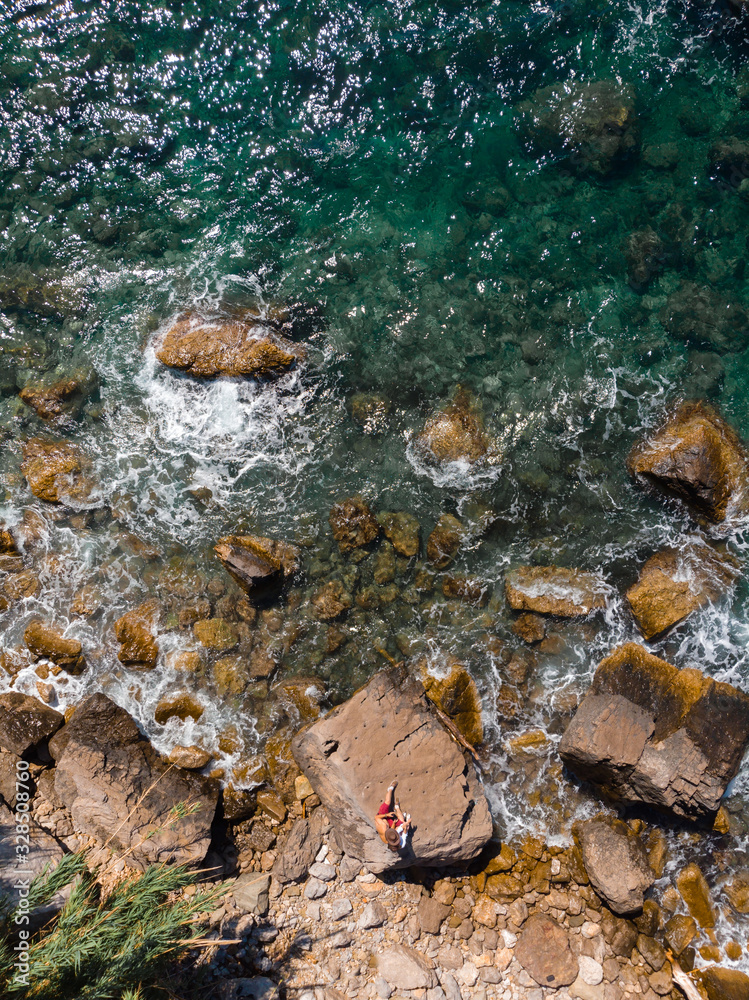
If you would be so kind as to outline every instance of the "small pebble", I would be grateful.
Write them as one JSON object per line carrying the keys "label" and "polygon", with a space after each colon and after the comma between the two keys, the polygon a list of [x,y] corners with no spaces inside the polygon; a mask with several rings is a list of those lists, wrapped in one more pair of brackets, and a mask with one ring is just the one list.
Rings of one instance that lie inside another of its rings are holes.
{"label": "small pebble", "polygon": [[313,900],[318,899],[325,895],[327,891],[327,886],[322,882],[312,877],[308,882],[304,890],[304,896],[308,899]]}

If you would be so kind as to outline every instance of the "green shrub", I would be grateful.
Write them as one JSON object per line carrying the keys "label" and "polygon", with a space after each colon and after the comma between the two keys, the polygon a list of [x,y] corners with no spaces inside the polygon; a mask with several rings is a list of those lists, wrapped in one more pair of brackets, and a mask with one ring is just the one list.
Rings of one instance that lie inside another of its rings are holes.
{"label": "green shrub", "polygon": [[102,896],[96,872],[89,872],[84,851],[65,856],[55,868],[47,869],[31,883],[29,899],[30,910],[48,904],[59,890],[72,883],[71,893],[61,911],[30,939],[28,954],[28,975],[19,975],[15,946],[18,941],[15,917],[20,911],[5,904],[0,915],[0,995],[11,1000],[144,1000],[169,995],[155,985],[171,963],[195,942],[198,916],[214,908],[224,888],[197,893],[190,899],[174,894],[196,881],[196,874],[183,866],[155,865],[117,885],[106,898]]}

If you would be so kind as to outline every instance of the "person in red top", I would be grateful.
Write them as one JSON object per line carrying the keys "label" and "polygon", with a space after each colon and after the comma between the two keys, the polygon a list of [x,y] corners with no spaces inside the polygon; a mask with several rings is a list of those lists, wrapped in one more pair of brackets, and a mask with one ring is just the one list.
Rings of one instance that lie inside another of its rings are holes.
{"label": "person in red top", "polygon": [[388,787],[386,798],[380,806],[378,812],[374,818],[377,831],[380,837],[390,850],[396,852],[405,848],[409,832],[411,828],[411,819],[410,814],[404,815],[399,804],[395,799],[395,792],[398,782],[394,781],[392,785]]}

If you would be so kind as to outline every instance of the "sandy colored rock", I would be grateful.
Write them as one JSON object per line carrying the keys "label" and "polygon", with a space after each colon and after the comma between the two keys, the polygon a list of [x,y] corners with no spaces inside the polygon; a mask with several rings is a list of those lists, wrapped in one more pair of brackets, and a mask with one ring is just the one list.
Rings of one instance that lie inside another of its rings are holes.
{"label": "sandy colored rock", "polygon": [[196,622],[193,627],[193,633],[198,642],[206,649],[216,652],[226,651],[236,646],[239,640],[238,634],[229,622],[221,618],[212,618]]}
{"label": "sandy colored rock", "polygon": [[731,906],[737,913],[744,914],[749,914],[749,870],[745,870],[737,875],[734,879],[722,888]]}
{"label": "sandy colored rock", "polygon": [[513,633],[529,644],[533,644],[543,640],[546,633],[546,624],[544,618],[537,614],[528,612],[520,614],[513,624],[512,629]]}
{"label": "sandy colored rock", "polygon": [[404,945],[395,945],[379,952],[376,959],[378,970],[390,985],[401,990],[432,989],[438,985],[438,980],[431,960],[415,949]]}
{"label": "sandy colored rock", "polygon": [[735,776],[749,740],[749,696],[728,684],[714,681],[692,667],[680,670],[647,652],[642,646],[629,642],[615,650],[599,664],[590,688],[559,744],[559,754],[566,765],[582,778],[598,783],[610,797],[627,801],[645,802],[693,820],[715,814],[729,781]]}
{"label": "sandy colored rock", "polygon": [[380,525],[368,506],[361,497],[351,497],[333,505],[330,511],[329,520],[334,537],[342,552],[348,552],[356,548],[367,545],[376,539],[380,532]]}
{"label": "sandy colored rock", "polygon": [[67,416],[77,416],[84,397],[96,387],[96,377],[91,370],[81,370],[66,378],[46,379],[28,382],[18,394],[23,402],[34,410],[41,419],[52,422],[59,421]]}
{"label": "sandy colored rock", "polygon": [[156,357],[165,365],[178,369],[196,377],[211,378],[222,376],[247,376],[259,379],[267,379],[287,373],[304,355],[303,349],[298,345],[269,331],[256,317],[207,319],[195,313],[188,313],[180,318],[167,332],[156,351]]}
{"label": "sandy colored rock", "polygon": [[671,412],[657,429],[636,443],[627,458],[628,472],[641,484],[650,486],[682,502],[698,521],[715,524],[744,513],[749,505],[749,461],[746,450],[736,433],[713,408],[702,402],[690,402],[681,405]]}
{"label": "sandy colored rock", "polygon": [[644,564],[637,582],[627,591],[626,596],[636,620],[645,638],[649,640],[659,636],[697,610],[720,599],[735,581],[740,571],[736,561],[706,545],[692,545],[678,550],[669,548],[655,554]]}
{"label": "sandy colored rock", "polygon": [[12,556],[17,556],[20,554],[14,537],[10,530],[3,528],[0,531],[0,554]]}
{"label": "sandy colored rock", "polygon": [[35,659],[45,658],[50,660],[72,673],[80,672],[84,666],[81,641],[66,638],[51,626],[37,620],[29,624],[24,633],[24,640]]}
{"label": "sandy colored rock", "polygon": [[62,714],[50,708],[34,698],[21,693],[12,691],[0,694],[0,747],[16,755],[21,756],[32,747],[49,738],[63,725],[64,719]]}
{"label": "sandy colored rock", "polygon": [[88,464],[79,448],[70,442],[52,442],[37,438],[31,438],[22,445],[23,457],[21,470],[26,479],[33,494],[40,499],[52,503],[60,503],[66,501],[73,503],[84,503],[90,500],[93,484],[85,474]]}
{"label": "sandy colored rock", "polygon": [[668,945],[676,956],[680,955],[691,943],[697,934],[697,926],[693,917],[685,914],[674,914],[667,922],[665,926],[665,937]]}
{"label": "sandy colored rock", "polygon": [[243,536],[231,535],[222,537],[214,548],[226,569],[251,598],[266,599],[275,595],[296,575],[300,567],[301,555],[299,548],[288,543],[263,536]]}
{"label": "sandy colored rock", "polygon": [[351,597],[346,591],[341,581],[333,579],[316,590],[311,599],[311,603],[317,618],[324,621],[337,618],[350,608],[353,604]]}
{"label": "sandy colored rock", "polygon": [[467,389],[459,387],[451,401],[439,411],[427,420],[423,429],[416,439],[416,446],[426,458],[439,462],[463,462],[472,464],[485,456],[489,449],[490,441],[485,429],[482,411],[479,403]]}
{"label": "sandy colored rock", "polygon": [[571,950],[568,932],[549,916],[541,913],[534,913],[527,920],[519,937],[515,951],[515,958],[538,984],[550,989],[556,989],[574,982],[578,974],[578,960]]}
{"label": "sandy colored rock", "polygon": [[428,698],[452,720],[469,743],[474,746],[479,746],[483,741],[482,704],[475,682],[466,668],[459,664],[453,664],[447,676],[443,677],[434,676],[428,672],[424,663],[420,670],[420,677]]}
{"label": "sandy colored rock", "polygon": [[412,558],[418,555],[420,546],[420,524],[414,516],[405,512],[390,512],[384,511],[377,514],[377,519],[387,539],[391,542],[396,553],[407,558]]}
{"label": "sandy colored rock", "polygon": [[177,718],[184,721],[190,718],[196,721],[200,719],[204,711],[204,707],[188,692],[182,692],[170,698],[161,699],[155,708],[154,715],[155,721],[161,725],[165,725],[172,718]]}
{"label": "sandy colored rock", "polygon": [[168,758],[169,762],[177,766],[187,770],[200,770],[210,761],[211,755],[204,749],[195,745],[187,746],[176,745],[171,751]]}
{"label": "sandy colored rock", "polygon": [[430,534],[427,541],[427,560],[437,568],[441,569],[447,566],[455,556],[465,536],[466,532],[462,523],[451,514],[442,514],[433,530]]}
{"label": "sandy colored rock", "polygon": [[[66,739],[56,747],[55,791],[70,812],[76,830],[111,844],[115,850],[129,851],[128,857],[139,866],[161,862],[197,864],[203,860],[210,844],[210,833],[219,794],[218,784],[209,779],[173,766],[146,741],[142,739],[132,718],[103,694],[95,694],[80,704],[63,731]],[[177,810],[181,803],[193,806],[182,816]]]}
{"label": "sandy colored rock", "polygon": [[655,876],[648,863],[646,851],[641,841],[624,822],[594,819],[579,824],[575,829],[576,838],[580,844],[584,866],[591,883],[597,892],[613,911],[620,915],[629,915],[641,912],[644,902],[644,894],[654,882]]}
{"label": "sandy colored rock", "polygon": [[716,916],[712,903],[708,884],[700,869],[694,862],[684,868],[676,875],[675,882],[676,886],[694,919],[701,928],[711,928],[715,926]]}
{"label": "sandy colored rock", "polygon": [[695,972],[694,978],[700,983],[709,1000],[749,1000],[749,976],[739,970],[712,966]]}
{"label": "sandy colored rock", "polygon": [[159,648],[154,634],[156,630],[160,614],[160,604],[155,600],[148,600],[138,607],[128,612],[115,622],[114,628],[115,634],[122,646],[117,656],[122,663],[138,667],[153,668],[157,663]]}
{"label": "sandy colored rock", "polygon": [[602,577],[598,574],[553,566],[520,566],[506,572],[505,591],[508,603],[515,611],[528,611],[565,617],[574,617],[588,615],[593,611],[605,608],[607,587]]}
{"label": "sandy colored rock", "polygon": [[[292,741],[293,754],[330,815],[336,816],[336,837],[346,854],[376,872],[415,865],[438,866],[476,857],[491,835],[491,820],[486,799],[473,767],[436,718],[420,682],[400,666],[379,673],[349,700],[297,734]],[[394,773],[399,777],[398,796],[403,807],[412,814],[417,829],[403,851],[393,854],[380,839],[374,827],[374,817]]]}

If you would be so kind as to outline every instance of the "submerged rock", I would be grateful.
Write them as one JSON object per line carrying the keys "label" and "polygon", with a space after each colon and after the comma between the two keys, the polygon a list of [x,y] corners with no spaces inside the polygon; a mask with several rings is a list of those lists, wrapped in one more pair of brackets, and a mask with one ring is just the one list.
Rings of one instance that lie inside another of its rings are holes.
{"label": "submerged rock", "polygon": [[115,849],[128,852],[130,858],[140,866],[159,862],[198,864],[206,855],[219,792],[218,784],[212,780],[174,766],[141,737],[132,718],[103,694],[95,694],[78,706],[70,721],[56,738],[52,751],[57,760],[55,772],[55,792],[70,811],[76,830],[108,843]]}
{"label": "submerged rock", "polygon": [[455,517],[449,514],[442,514],[433,530],[430,534],[427,541],[427,560],[438,569],[446,568],[455,556],[466,534],[466,530],[462,523]]}
{"label": "submerged rock", "polygon": [[45,658],[50,660],[72,673],[80,672],[84,667],[81,644],[79,640],[66,638],[53,628],[38,620],[31,623],[26,629],[24,635],[24,640],[35,659]]}
{"label": "submerged rock", "polygon": [[749,457],[737,434],[710,406],[702,402],[686,402],[677,407],[656,430],[636,443],[627,458],[627,471],[641,484],[651,485],[667,495],[681,501],[699,521],[715,524],[749,509]]}
{"label": "submerged rock", "polygon": [[252,316],[210,320],[193,313],[188,313],[180,318],[167,332],[156,352],[157,359],[169,367],[176,368],[196,377],[211,378],[222,376],[248,376],[259,379],[268,379],[288,372],[304,355],[303,349],[297,344],[269,331],[256,316]]}
{"label": "submerged rock", "polygon": [[615,80],[601,80],[592,82],[570,81],[541,88],[527,101],[520,104],[521,129],[532,147],[537,151],[568,155],[572,167],[579,172],[605,174],[638,152],[639,140],[634,94],[630,87],[621,87]]}
{"label": "submerged rock", "polygon": [[335,504],[330,511],[329,520],[334,537],[343,553],[370,544],[380,534],[380,525],[368,506],[361,497],[355,496]]}
{"label": "submerged rock", "polygon": [[377,519],[387,539],[391,542],[396,553],[407,558],[412,558],[418,555],[420,546],[420,524],[414,516],[405,512],[390,512],[384,511],[377,514]]}
{"label": "submerged rock", "polygon": [[53,422],[58,421],[67,416],[77,416],[85,396],[93,391],[97,380],[91,371],[80,370],[67,377],[28,382],[18,394],[23,402],[34,410],[41,419]]}
{"label": "submerged rock", "polygon": [[154,710],[154,719],[160,725],[165,725],[172,718],[177,718],[181,721],[185,721],[189,718],[198,721],[204,712],[204,706],[197,701],[189,692],[182,692],[173,697],[161,699]]}
{"label": "submerged rock", "polygon": [[666,255],[663,241],[650,226],[645,229],[633,232],[627,239],[625,246],[625,257],[630,285],[636,290],[645,290],[652,279],[662,271]]}
{"label": "submerged rock", "polygon": [[353,603],[351,595],[347,593],[341,581],[337,580],[332,580],[315,591],[311,598],[311,603],[317,618],[324,621],[335,619],[351,608]]}
{"label": "submerged rock", "polygon": [[156,665],[159,649],[155,634],[160,614],[160,606],[156,600],[150,600],[128,612],[115,622],[114,628],[115,634],[122,646],[117,656],[121,662],[128,665],[152,668]]}
{"label": "submerged rock", "polygon": [[694,977],[701,983],[708,1000],[749,1000],[749,976],[740,970],[715,966],[711,966],[694,972]]}
{"label": "submerged rock", "polygon": [[446,462],[465,462],[472,464],[485,456],[489,450],[490,440],[486,432],[480,405],[473,395],[463,387],[459,387],[451,401],[434,415],[427,420],[423,429],[416,439],[416,446],[426,458],[439,463]]}
{"label": "submerged rock", "polygon": [[645,638],[649,640],[661,635],[693,612],[720,598],[728,590],[740,573],[738,565],[731,557],[720,553],[706,545],[690,545],[680,549],[666,549],[652,556],[643,567],[637,582],[627,591],[626,596],[636,620]]}
{"label": "submerged rock", "polygon": [[580,845],[584,867],[592,885],[613,912],[622,915],[638,914],[643,908],[644,894],[655,881],[655,875],[649,865],[644,845],[632,830],[624,822],[605,819],[594,819],[579,824],[574,831]]}
{"label": "submerged rock", "polygon": [[47,441],[40,438],[32,438],[23,443],[23,459],[21,470],[26,479],[33,494],[40,499],[52,503],[60,503],[67,500],[73,503],[84,503],[90,500],[93,487],[91,480],[84,474],[88,464],[78,447],[68,442],[57,442]]}
{"label": "submerged rock", "polygon": [[630,642],[615,650],[599,664],[592,684],[560,742],[559,753],[565,764],[581,778],[597,783],[610,798],[647,803],[690,819],[710,818],[715,814],[729,781],[735,776],[749,740],[749,696],[728,684],[712,680],[693,668],[679,669],[648,653],[642,646]]}
{"label": "submerged rock", "polygon": [[385,430],[390,410],[390,403],[388,399],[381,395],[374,393],[356,393],[348,400],[352,419],[361,426],[365,433],[370,434],[380,433]]}
{"label": "submerged rock", "polygon": [[515,611],[529,611],[566,617],[575,617],[589,614],[593,611],[605,608],[608,589],[606,583],[599,574],[554,566],[521,566],[507,572],[505,580],[505,591],[508,603]]}
{"label": "submerged rock", "polygon": [[749,341],[749,317],[740,302],[728,300],[712,289],[689,281],[684,281],[678,289],[670,294],[659,316],[664,327],[672,337],[685,341],[697,348],[710,347],[722,353],[742,351]]}
{"label": "submerged rock", "polygon": [[299,570],[301,557],[299,548],[286,542],[262,536],[248,535],[243,536],[231,535],[220,538],[214,550],[229,573],[251,598],[261,600],[277,595],[284,585],[290,582]]}
{"label": "submerged rock", "polygon": [[[436,718],[421,683],[400,666],[379,673],[351,699],[297,734],[292,743],[294,756],[331,816],[336,816],[336,835],[344,852],[376,872],[415,865],[438,866],[468,860],[479,853],[491,836],[492,824],[487,802],[473,767]],[[383,843],[375,830],[374,817],[393,777],[399,777],[398,796],[403,808],[411,813],[417,828],[403,851],[394,854]]]}

